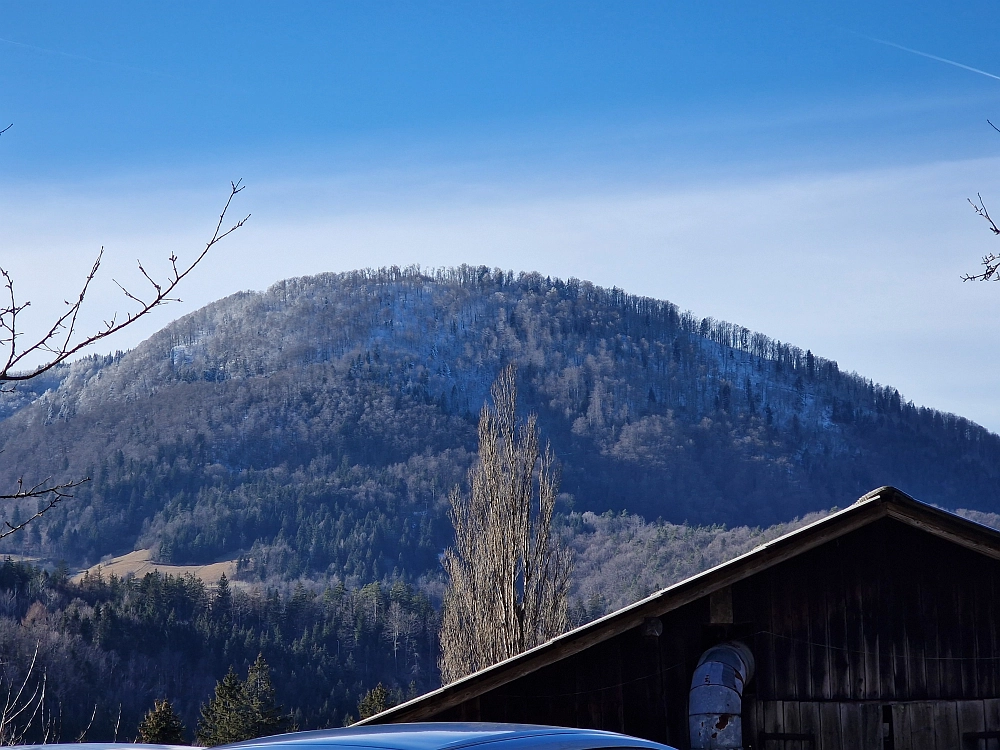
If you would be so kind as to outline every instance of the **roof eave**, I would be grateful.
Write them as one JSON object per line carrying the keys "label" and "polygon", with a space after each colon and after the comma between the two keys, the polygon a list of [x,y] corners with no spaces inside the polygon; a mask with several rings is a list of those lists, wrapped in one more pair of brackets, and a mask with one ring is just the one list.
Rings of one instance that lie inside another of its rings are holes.
{"label": "roof eave", "polygon": [[674,584],[636,603],[572,630],[546,643],[366,719],[358,724],[376,724],[425,719],[643,624],[647,618],[660,616],[764,570],[885,517],[893,518],[994,558],[1000,559],[1000,535],[997,531],[937,508],[921,503],[892,487],[882,487],[867,494],[850,506],[762,545],[740,556]]}

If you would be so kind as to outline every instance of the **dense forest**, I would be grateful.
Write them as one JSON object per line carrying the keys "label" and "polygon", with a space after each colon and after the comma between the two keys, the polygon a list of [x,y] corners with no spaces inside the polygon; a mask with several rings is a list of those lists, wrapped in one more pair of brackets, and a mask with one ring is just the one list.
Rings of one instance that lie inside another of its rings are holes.
{"label": "dense forest", "polygon": [[174,577],[151,573],[141,578],[89,576],[73,584],[61,569],[51,572],[9,560],[0,566],[0,657],[3,693],[28,681],[27,696],[45,681],[45,701],[26,739],[38,741],[47,728],[50,740],[74,741],[86,730],[86,739],[132,741],[140,719],[158,698],[168,698],[186,724],[192,741],[200,705],[208,701],[216,684],[231,666],[243,671],[262,653],[273,670],[278,699],[299,728],[338,726],[358,716],[358,702],[379,681],[390,687],[390,695],[396,702],[437,686],[436,658],[437,614],[425,595],[400,582],[349,589],[341,585],[318,590],[300,585],[284,591],[254,592],[224,581],[208,586],[194,576]]}
{"label": "dense forest", "polygon": [[[953,508],[1000,510],[1000,438],[963,418],[914,405],[893,389],[841,370],[835,362],[736,325],[683,313],[674,305],[582,282],[468,267],[431,272],[395,268],[290,279],[262,293],[241,293],[216,302],[171,324],[131,352],[82,360],[60,370],[34,389],[5,397],[0,425],[1,481],[91,477],[74,499],[5,543],[4,551],[83,565],[136,548],[151,548],[159,560],[187,564],[237,557],[242,580],[327,580],[353,587],[394,579],[417,585],[438,574],[438,555],[450,539],[444,495],[463,479],[475,452],[475,420],[496,372],[508,361],[518,363],[521,404],[535,413],[563,468],[561,512],[626,512],[671,523],[768,525],[836,505],[843,506],[877,485],[893,484],[922,500]],[[35,508],[14,508],[14,521]]]}
{"label": "dense forest", "polygon": [[[355,587],[299,583],[264,589],[224,579],[211,586],[191,575],[176,577],[157,573],[121,578],[87,574],[73,583],[63,565],[51,571],[8,559],[0,567],[0,692],[27,682],[29,695],[45,682],[45,701],[29,729],[27,740],[55,739],[132,740],[141,717],[159,699],[168,698],[185,724],[191,741],[200,709],[230,667],[243,672],[259,653],[271,667],[278,701],[299,729],[338,726],[357,718],[363,697],[379,685],[386,687],[390,705],[438,686],[436,585],[424,592],[398,580]],[[579,625],[756,546],[818,516],[768,528],[690,527],[609,512],[599,516],[588,512],[559,517],[557,527],[572,548],[577,562],[571,609],[572,625]]]}
{"label": "dense forest", "polygon": [[[260,653],[272,669],[277,701],[300,729],[338,726],[359,717],[362,701],[383,685],[390,705],[437,686],[438,582],[425,583],[423,591],[398,580],[353,588],[300,581],[269,589],[221,580],[209,585],[192,576],[174,577],[151,573],[140,578],[88,575],[73,583],[63,565],[51,571],[7,559],[0,568],[0,693],[28,681],[29,693],[45,681],[45,708],[32,723],[26,739],[38,741],[47,729],[49,741],[134,739],[140,718],[160,699],[169,699],[186,726],[190,742],[200,709],[230,667],[243,673]],[[557,529],[573,551],[576,563],[570,609],[571,625],[578,626],[822,517],[824,512],[770,527],[703,527],[659,521],[649,522],[630,514],[576,512],[557,518]],[[969,518],[997,527],[1000,515],[970,511]]]}

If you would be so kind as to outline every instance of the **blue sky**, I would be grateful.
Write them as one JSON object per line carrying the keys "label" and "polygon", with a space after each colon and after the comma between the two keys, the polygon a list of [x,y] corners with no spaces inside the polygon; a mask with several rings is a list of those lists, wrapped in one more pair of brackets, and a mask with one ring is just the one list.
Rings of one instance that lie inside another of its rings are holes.
{"label": "blue sky", "polygon": [[999,245],[964,201],[978,191],[1000,203],[1000,136],[985,121],[1000,122],[1000,80],[924,56],[920,52],[1000,76],[1000,11],[990,3],[690,3],[619,2],[3,3],[0,25],[0,117],[15,126],[0,138],[0,262],[14,271],[40,322],[73,288],[100,246],[107,247],[108,273],[92,303],[90,322],[124,307],[109,279],[135,283],[134,260],[156,267],[172,251],[189,255],[204,237],[233,177],[249,185],[238,206],[253,220],[199,269],[178,303],[110,345],[125,348],[187,310],[239,289],[259,289],[288,276],[385,264],[448,265],[465,262],[578,277],[675,302],[700,314],[732,320],[838,360],[843,367],[896,386],[909,398],[1000,428],[1000,407],[991,396],[1000,384],[995,325],[1000,286],[960,284],[958,276]]}

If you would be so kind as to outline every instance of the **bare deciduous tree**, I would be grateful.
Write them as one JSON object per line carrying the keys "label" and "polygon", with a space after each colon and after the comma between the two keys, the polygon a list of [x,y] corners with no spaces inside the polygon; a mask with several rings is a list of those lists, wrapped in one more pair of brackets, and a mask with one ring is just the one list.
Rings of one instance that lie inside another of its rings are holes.
{"label": "bare deciduous tree", "polygon": [[455,532],[454,546],[444,551],[443,564],[449,578],[442,611],[440,667],[444,684],[501,661],[540,644],[564,632],[567,626],[567,593],[572,564],[568,551],[552,535],[551,522],[559,485],[558,473],[549,446],[542,452],[535,414],[522,421],[516,414],[516,371],[512,364],[501,372],[491,390],[493,405],[482,407],[479,423],[479,456],[469,475],[470,492],[466,494],[457,487],[450,493],[451,517]]}
{"label": "bare deciduous tree", "polygon": [[391,601],[386,611],[386,626],[383,632],[384,636],[393,646],[393,655],[398,669],[398,653],[401,640],[408,647],[409,641],[418,624],[417,618],[415,614],[406,610],[398,601]]}
{"label": "bare deciduous tree", "polygon": [[[0,392],[9,392],[20,382],[29,380],[50,370],[85,349],[133,324],[159,306],[179,300],[174,294],[180,282],[193,271],[215,245],[245,224],[250,215],[225,228],[226,218],[233,200],[243,189],[242,181],[231,182],[231,192],[220,214],[214,232],[198,255],[190,262],[182,263],[176,254],[169,255],[170,270],[165,278],[157,279],[138,261],[138,269],[149,286],[145,293],[132,291],[115,281],[134,308],[126,313],[123,320],[115,313],[95,331],[81,333],[78,326],[80,313],[91,285],[100,268],[104,251],[102,247],[77,296],[65,302],[67,308],[38,337],[23,343],[22,316],[31,304],[28,300],[20,301],[16,295],[14,281],[7,269],[0,267],[4,300],[0,308]],[[90,479],[82,478],[58,483],[49,478],[27,483],[21,477],[12,491],[0,495],[0,502],[15,502],[34,499],[40,501],[33,515],[23,521],[14,523],[5,520],[0,528],[0,539],[19,531],[64,500],[72,497],[72,490]]]}

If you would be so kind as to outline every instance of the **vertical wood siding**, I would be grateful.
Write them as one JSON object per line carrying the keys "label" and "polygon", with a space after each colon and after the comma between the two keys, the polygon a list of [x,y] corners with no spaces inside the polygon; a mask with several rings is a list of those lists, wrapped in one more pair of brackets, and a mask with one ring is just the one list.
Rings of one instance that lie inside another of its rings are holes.
{"label": "vertical wood siding", "polygon": [[[663,615],[663,635],[650,638],[638,627],[435,716],[439,719],[518,721],[611,729],[683,747],[687,746],[687,695],[694,665],[703,650],[720,641],[737,637],[751,646],[758,668],[746,691],[745,741],[758,748],[759,733],[815,733],[819,748],[880,748],[889,720],[896,748],[961,748],[963,732],[1000,730],[1000,659],[997,626],[1000,562],[890,519],[883,519],[732,585],[733,624],[712,624],[708,596]],[[769,740],[765,749],[787,750],[809,747],[809,743]]]}

